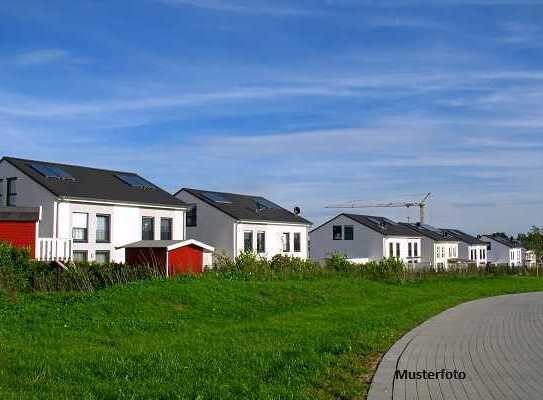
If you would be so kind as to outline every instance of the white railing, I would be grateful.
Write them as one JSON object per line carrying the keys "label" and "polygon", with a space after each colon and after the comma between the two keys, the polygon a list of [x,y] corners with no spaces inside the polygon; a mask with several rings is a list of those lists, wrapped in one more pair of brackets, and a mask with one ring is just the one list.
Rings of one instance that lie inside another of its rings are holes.
{"label": "white railing", "polygon": [[36,255],[36,259],[43,261],[67,261],[72,259],[72,239],[41,238],[38,238],[38,241]]}

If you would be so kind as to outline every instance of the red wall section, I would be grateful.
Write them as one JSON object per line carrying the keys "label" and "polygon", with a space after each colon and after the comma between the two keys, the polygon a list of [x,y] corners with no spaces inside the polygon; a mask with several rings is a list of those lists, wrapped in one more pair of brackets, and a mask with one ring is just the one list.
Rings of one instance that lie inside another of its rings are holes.
{"label": "red wall section", "polygon": [[169,274],[172,275],[187,273],[198,273],[203,272],[203,249],[193,245],[187,245],[189,246],[180,247],[169,252],[168,257]]}
{"label": "red wall section", "polygon": [[35,258],[36,238],[36,222],[32,221],[28,222],[24,221],[0,221],[0,242],[6,242],[14,246],[30,248],[32,258]]}
{"label": "red wall section", "polygon": [[164,272],[166,267],[166,248],[126,248],[125,251],[125,263],[129,265],[148,265],[159,268]]}

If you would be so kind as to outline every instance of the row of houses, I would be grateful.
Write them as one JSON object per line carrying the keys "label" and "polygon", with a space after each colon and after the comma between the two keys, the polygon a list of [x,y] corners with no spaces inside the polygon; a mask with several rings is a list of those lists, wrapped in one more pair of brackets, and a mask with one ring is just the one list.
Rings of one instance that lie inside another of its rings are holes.
{"label": "row of houses", "polygon": [[437,229],[428,225],[398,223],[382,217],[348,214],[341,214],[310,231],[312,223],[301,216],[298,208],[290,211],[263,197],[186,188],[171,194],[133,172],[116,171],[9,157],[0,159],[0,240],[30,248],[35,259],[56,261],[69,260],[105,263],[110,261],[132,263],[152,261],[164,266],[168,274],[199,270],[212,264],[213,253],[220,252],[233,257],[245,251],[252,251],[267,259],[279,254],[320,261],[338,251],[357,263],[394,256],[408,263],[447,268],[452,260],[468,260],[480,266],[490,262],[518,265],[524,264],[525,253],[521,246],[504,236],[487,235],[478,238],[454,229]]}
{"label": "row of houses", "polygon": [[489,264],[500,264],[518,267],[531,263],[535,264],[535,259],[528,260],[529,253],[522,247],[521,243],[501,233],[488,234],[473,236],[458,229],[434,227],[428,224],[396,222],[382,217],[342,213],[314,229],[310,233],[312,258],[319,261],[327,258],[333,253],[341,253],[354,262],[367,262],[395,256],[411,267],[430,267],[447,270],[453,262],[473,263],[479,267]]}

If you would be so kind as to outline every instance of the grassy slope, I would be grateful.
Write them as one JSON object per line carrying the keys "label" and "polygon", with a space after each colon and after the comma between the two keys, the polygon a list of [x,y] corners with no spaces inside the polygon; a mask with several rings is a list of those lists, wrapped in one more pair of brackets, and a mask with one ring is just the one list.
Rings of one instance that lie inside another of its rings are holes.
{"label": "grassy slope", "polygon": [[359,378],[364,371],[362,362],[368,354],[385,351],[402,333],[432,315],[455,304],[482,296],[543,289],[543,280],[516,277],[451,279],[405,284],[388,284],[341,277],[300,280],[241,282],[205,277],[201,279],[142,282],[107,289],[91,294],[61,294],[8,296],[0,292],[0,399],[36,398],[43,399],[76,398],[82,399],[107,398],[277,399],[354,397],[364,392],[364,385]]}

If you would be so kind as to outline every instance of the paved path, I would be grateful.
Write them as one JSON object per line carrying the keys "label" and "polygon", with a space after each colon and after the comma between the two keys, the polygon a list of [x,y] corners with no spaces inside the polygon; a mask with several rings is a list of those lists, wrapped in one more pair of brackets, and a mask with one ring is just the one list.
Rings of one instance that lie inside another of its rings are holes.
{"label": "paved path", "polygon": [[[495,297],[469,302],[450,309],[427,321],[399,340],[385,355],[378,368],[368,395],[368,400],[415,399],[443,400],[448,399],[463,400],[467,399],[484,400],[520,400],[543,399],[543,293],[530,293]],[[449,371],[465,371],[466,379],[394,379],[395,370],[422,371],[435,371],[444,368]]]}

